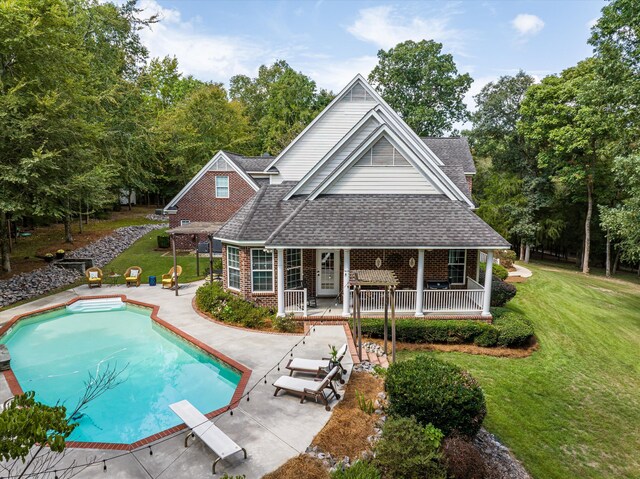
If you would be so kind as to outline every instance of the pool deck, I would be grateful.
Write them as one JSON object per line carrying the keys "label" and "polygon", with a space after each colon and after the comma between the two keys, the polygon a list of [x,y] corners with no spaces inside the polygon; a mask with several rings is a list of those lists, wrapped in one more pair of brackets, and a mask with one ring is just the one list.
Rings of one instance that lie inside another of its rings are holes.
{"label": "pool deck", "polygon": [[[234,410],[234,416],[225,413],[215,418],[214,423],[248,452],[248,460],[243,460],[241,454],[220,462],[217,467],[217,475],[212,477],[211,466],[217,456],[197,440],[185,449],[184,440],[185,432],[179,432],[157,444],[151,443],[153,456],[147,447],[107,462],[107,472],[103,474],[101,462],[84,470],[74,477],[81,478],[93,478],[99,474],[106,478],[202,478],[221,477],[225,472],[231,475],[245,475],[247,479],[259,478],[305,450],[315,436],[327,422],[331,414],[321,404],[310,401],[300,404],[297,397],[281,393],[274,398],[272,384],[284,371],[286,360],[281,363],[281,372],[275,370],[267,375],[267,385],[261,378],[301,339],[301,335],[269,334],[228,327],[203,318],[192,308],[192,301],[200,282],[182,285],[178,297],[171,291],[145,285],[135,288],[121,286],[107,286],[90,290],[85,285],[0,312],[0,326],[17,315],[67,302],[79,296],[112,295],[124,295],[130,299],[160,306],[158,316],[179,329],[253,370],[246,390],[260,382],[250,395],[250,402],[243,400]],[[328,344],[343,345],[347,340],[343,325],[317,325],[304,344],[294,349],[294,357],[319,358],[327,355]],[[65,458],[57,467],[61,469],[74,461],[78,464],[96,460],[100,461],[118,455],[123,452],[98,449],[68,449]],[[11,395],[4,376],[0,375],[0,400],[4,401]],[[353,364],[350,355],[346,355],[343,364],[350,373]],[[335,406],[335,398],[330,405]]]}

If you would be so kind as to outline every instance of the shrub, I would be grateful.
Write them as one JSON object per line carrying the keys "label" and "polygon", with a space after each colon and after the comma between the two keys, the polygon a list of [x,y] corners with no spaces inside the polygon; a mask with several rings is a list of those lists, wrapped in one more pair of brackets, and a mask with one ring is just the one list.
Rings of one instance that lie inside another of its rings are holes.
{"label": "shrub", "polygon": [[494,276],[492,281],[491,306],[496,307],[502,307],[515,296],[517,291],[514,285],[503,281]]}
{"label": "shrub", "polygon": [[443,436],[441,431],[430,424],[422,426],[412,417],[400,417],[398,418],[388,418],[383,428],[382,437],[375,447],[375,455],[374,464],[381,473],[382,478],[391,479],[446,478],[446,472],[444,467],[440,462],[442,457],[438,451]]}
{"label": "shrub", "polygon": [[263,326],[266,318],[270,318],[274,315],[271,310],[267,308],[257,306],[250,302],[224,291],[221,285],[217,283],[211,283],[213,284],[201,286],[196,292],[196,304],[199,309],[210,313],[220,321],[237,324],[241,325],[248,328],[258,328]]}
{"label": "shrub", "polygon": [[530,321],[521,315],[514,312],[503,313],[499,318],[494,320],[494,324],[498,334],[497,343],[499,346],[512,347],[524,346],[530,342],[534,334],[534,330]]}
{"label": "shrub", "polygon": [[276,330],[283,332],[292,332],[296,330],[296,322],[292,314],[291,315],[287,315],[283,317],[277,317],[279,316],[274,317],[273,321],[273,325]]}
{"label": "shrub", "polygon": [[331,474],[331,479],[380,479],[380,473],[372,463],[364,461],[358,460],[349,467],[343,469],[339,467],[338,469]]}
{"label": "shrub", "polygon": [[491,327],[482,332],[481,334],[474,338],[474,344],[478,346],[485,347],[493,347],[497,345],[499,333],[495,327]]}
{"label": "shrub", "polygon": [[442,450],[449,477],[457,479],[484,479],[487,475],[487,468],[483,458],[473,444],[456,435],[445,439]]}
{"label": "shrub", "polygon": [[[476,337],[493,327],[487,323],[469,320],[434,320],[412,319],[402,319],[396,321],[396,341],[415,343],[438,343],[453,344],[472,343]],[[362,326],[363,335],[379,339],[384,337],[384,319],[362,319]]]}
{"label": "shrub", "polygon": [[497,252],[497,256],[500,260],[500,264],[507,269],[513,267],[513,263],[514,263],[517,257],[515,251],[511,250],[506,250]]}
{"label": "shrub", "polygon": [[419,355],[415,359],[392,364],[389,368],[385,384],[389,399],[389,414],[407,417],[414,415],[418,422],[425,424],[431,423],[447,435],[455,431],[463,435],[471,437],[477,433],[486,414],[484,394],[473,377],[456,366],[425,355]]}
{"label": "shrub", "polygon": [[[505,280],[508,276],[508,270],[504,267],[499,264],[493,264],[492,269],[492,273],[495,281],[496,277],[501,280]],[[486,263],[480,263],[480,282],[484,285],[484,280],[486,269]]]}
{"label": "shrub", "polygon": [[363,393],[362,393],[356,389],[355,392],[356,400],[360,409],[365,413],[370,415],[374,413],[375,409],[374,405],[373,400],[365,397]]}

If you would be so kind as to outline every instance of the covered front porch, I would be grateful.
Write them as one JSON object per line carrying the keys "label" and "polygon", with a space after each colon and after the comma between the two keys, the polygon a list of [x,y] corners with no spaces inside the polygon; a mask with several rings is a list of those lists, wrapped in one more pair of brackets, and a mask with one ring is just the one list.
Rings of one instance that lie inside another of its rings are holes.
{"label": "covered front porch", "polygon": [[[484,287],[479,281],[479,249],[407,249],[403,250],[327,249],[301,250],[294,254],[292,250],[276,248],[278,256],[278,267],[277,302],[279,315],[293,314],[299,317],[324,318],[334,319],[351,317],[353,310],[352,294],[348,285],[349,271],[359,269],[392,269],[401,282],[395,292],[395,309],[400,317],[490,317],[490,305],[493,251],[487,249],[488,265],[486,269]],[[375,288],[367,289],[361,290],[361,312],[371,316],[383,315],[384,311],[384,290]]]}

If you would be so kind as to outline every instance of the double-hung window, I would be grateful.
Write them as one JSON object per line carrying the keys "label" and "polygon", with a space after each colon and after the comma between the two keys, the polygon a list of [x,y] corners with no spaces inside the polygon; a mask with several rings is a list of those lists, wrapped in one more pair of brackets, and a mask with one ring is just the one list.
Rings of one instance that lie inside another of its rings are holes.
{"label": "double-hung window", "polygon": [[302,249],[286,249],[286,289],[293,289],[299,287],[302,281]]}
{"label": "double-hung window", "polygon": [[253,292],[274,292],[273,281],[274,274],[273,269],[273,252],[262,249],[251,249],[251,256],[252,288]]}
{"label": "double-hung window", "polygon": [[227,246],[227,263],[228,285],[230,289],[240,290],[240,273],[239,250],[237,247]]}
{"label": "double-hung window", "polygon": [[466,258],[466,250],[462,249],[457,249],[453,250],[449,250],[448,267],[448,276],[450,284],[464,284],[465,280]]}
{"label": "double-hung window", "polygon": [[216,192],[216,198],[229,198],[229,176],[216,176],[215,182]]}

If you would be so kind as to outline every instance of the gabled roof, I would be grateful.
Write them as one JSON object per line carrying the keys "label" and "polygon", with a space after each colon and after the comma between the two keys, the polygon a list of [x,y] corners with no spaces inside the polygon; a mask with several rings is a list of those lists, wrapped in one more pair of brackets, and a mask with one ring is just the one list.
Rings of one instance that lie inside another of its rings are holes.
{"label": "gabled roof", "polygon": [[238,158],[241,155],[232,154],[231,154],[222,150],[215,154],[211,160],[204,165],[201,169],[164,208],[166,210],[173,209],[174,211],[178,203],[185,195],[206,173],[211,168],[214,163],[220,159],[224,159],[256,192],[259,188],[259,186],[255,180],[248,174],[246,170],[237,163]]}
{"label": "gabled roof", "polygon": [[[274,159],[272,156],[245,156],[224,150],[222,151],[248,174],[268,174],[264,171]],[[275,173],[278,171],[270,171],[269,174]]]}
{"label": "gabled roof", "polygon": [[442,160],[445,165],[454,166],[461,166],[465,174],[472,175],[476,173],[476,168],[472,157],[467,139],[463,137],[421,137],[422,141]]}

